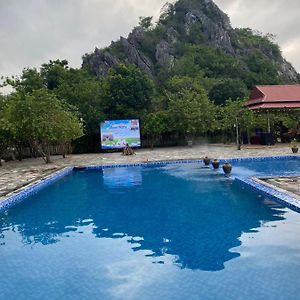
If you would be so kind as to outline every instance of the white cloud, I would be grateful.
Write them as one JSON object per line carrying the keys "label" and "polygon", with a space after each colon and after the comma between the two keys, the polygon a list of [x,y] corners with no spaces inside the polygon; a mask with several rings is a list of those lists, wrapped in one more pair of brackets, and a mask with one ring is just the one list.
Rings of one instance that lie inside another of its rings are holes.
{"label": "white cloud", "polygon": [[[130,31],[138,22],[138,17],[151,15],[158,16],[161,8],[166,1],[162,0],[83,0],[30,0],[24,1],[16,0],[0,1],[0,75],[9,76],[21,73],[23,67],[37,67],[51,59],[67,59],[72,67],[79,67],[81,63],[81,56],[87,52],[93,51],[95,47],[103,47],[109,45],[111,41],[118,39],[120,35],[127,36]],[[216,0],[216,2],[231,18],[234,27],[248,27],[262,31],[276,34],[285,56],[300,70],[300,58],[297,54],[300,48],[298,30],[300,26],[300,19],[298,15],[300,8],[300,2],[296,0],[285,1],[281,0],[273,1],[271,6],[269,0]]]}
{"label": "white cloud", "polygon": [[[234,27],[248,27],[266,33],[273,33],[276,37],[275,43],[276,41],[280,46],[286,59],[291,62],[298,71],[300,71],[300,57],[297,57],[296,52],[300,50],[299,43],[293,42],[300,39],[298,28],[300,28],[300,17],[299,19],[300,3],[298,0],[278,0],[274,1],[266,0],[215,0],[216,4],[228,14]],[[289,44],[293,44],[293,51],[290,50],[285,46]]]}

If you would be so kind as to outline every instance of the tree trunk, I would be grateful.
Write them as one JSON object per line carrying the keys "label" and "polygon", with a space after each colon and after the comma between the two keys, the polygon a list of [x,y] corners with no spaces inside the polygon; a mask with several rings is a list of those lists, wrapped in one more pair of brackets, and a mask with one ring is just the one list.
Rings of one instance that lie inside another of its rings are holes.
{"label": "tree trunk", "polygon": [[20,145],[16,145],[17,155],[19,161],[22,161],[22,146]]}
{"label": "tree trunk", "polygon": [[61,153],[63,158],[66,158],[66,145],[65,144],[61,144]]}
{"label": "tree trunk", "polygon": [[35,150],[35,147],[31,145],[30,148],[31,157],[33,158],[37,158],[37,154]]}
{"label": "tree trunk", "polygon": [[2,163],[1,157],[2,159],[2,157],[5,152],[6,148],[2,148],[0,151],[0,168],[3,164]]}
{"label": "tree trunk", "polygon": [[51,163],[50,153],[49,155],[49,153],[46,153],[46,164]]}
{"label": "tree trunk", "polygon": [[151,140],[151,150],[154,150],[154,138],[152,135]]}
{"label": "tree trunk", "polygon": [[45,150],[46,158],[46,164],[51,163],[50,152],[50,147],[47,143]]}
{"label": "tree trunk", "polygon": [[43,142],[45,143],[42,143],[42,150],[40,151],[44,160],[46,164],[51,163],[50,150],[50,148],[47,142]]}

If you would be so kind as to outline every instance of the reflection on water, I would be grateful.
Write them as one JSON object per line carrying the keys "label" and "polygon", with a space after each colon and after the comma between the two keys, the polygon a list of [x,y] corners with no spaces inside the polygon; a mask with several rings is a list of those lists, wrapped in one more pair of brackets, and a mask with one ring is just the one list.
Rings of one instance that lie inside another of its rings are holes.
{"label": "reflection on water", "polygon": [[[76,238],[76,234],[84,234],[91,231],[95,238],[123,239],[135,251],[146,250],[148,258],[155,262],[164,263],[164,256],[169,255],[174,257],[173,261],[177,266],[194,270],[218,271],[224,269],[224,263],[239,256],[240,236],[246,232],[254,232],[265,223],[284,219],[283,210],[273,202],[266,203],[240,188],[223,176],[210,170],[202,170],[194,166],[171,166],[159,169],[151,168],[107,169],[103,171],[88,171],[75,173],[71,176],[25,201],[0,216],[0,249],[6,245],[6,233],[17,232],[21,234],[23,244],[28,245],[40,244],[49,245],[68,238]],[[136,186],[140,188],[127,188]]]}
{"label": "reflection on water", "polygon": [[103,169],[103,184],[109,188],[118,189],[126,187],[136,187],[141,185],[142,183],[142,178],[141,169],[139,168],[106,168],[108,169]]}

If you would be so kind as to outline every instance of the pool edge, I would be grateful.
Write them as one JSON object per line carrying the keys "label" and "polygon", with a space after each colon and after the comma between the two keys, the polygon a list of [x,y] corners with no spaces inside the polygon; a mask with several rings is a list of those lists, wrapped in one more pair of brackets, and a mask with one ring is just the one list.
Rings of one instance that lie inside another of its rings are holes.
{"label": "pool edge", "polygon": [[44,188],[48,186],[62,178],[72,173],[73,169],[73,167],[65,167],[65,168],[55,171],[49,175],[48,175],[37,180],[6,195],[2,201],[0,203],[0,212],[22,201],[28,197],[29,196],[38,192]]}
{"label": "pool edge", "polygon": [[289,195],[288,191],[283,190],[281,191],[273,187],[274,186],[264,184],[261,182],[259,177],[235,177],[235,181],[241,186],[256,192],[257,193],[258,192],[271,199],[287,207],[296,212],[300,213],[300,201],[296,198],[291,195]]}
{"label": "pool edge", "polygon": [[[30,195],[34,194],[53,183],[66,176],[72,173],[76,167],[74,166],[69,166],[54,172],[31,183],[8,194],[4,198],[0,203],[0,212],[8,208],[25,199]],[[180,164],[203,163],[203,159],[183,159],[181,160],[150,161],[142,162],[131,163],[121,164],[105,164],[85,166],[79,167],[85,170],[95,170],[111,168],[140,167],[138,166],[149,167],[161,166],[165,165]],[[300,156],[296,155],[283,155],[281,156],[248,157],[235,158],[221,159],[219,160],[221,164],[226,162],[233,163],[243,161],[258,161],[281,160],[296,159],[300,159]],[[259,191],[264,193],[264,189],[258,189],[259,185],[252,184],[249,178],[244,178],[236,177],[232,179],[234,179],[238,182],[248,186],[249,187],[255,187],[256,192]],[[282,204],[291,204],[283,200]],[[299,213],[300,211],[300,204],[299,206]]]}

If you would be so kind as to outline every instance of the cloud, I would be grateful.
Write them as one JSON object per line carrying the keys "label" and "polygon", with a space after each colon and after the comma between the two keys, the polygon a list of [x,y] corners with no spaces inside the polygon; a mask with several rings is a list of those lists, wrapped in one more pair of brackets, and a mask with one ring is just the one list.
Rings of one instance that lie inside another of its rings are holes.
{"label": "cloud", "polygon": [[273,33],[276,37],[275,43],[276,42],[280,45],[283,52],[284,57],[293,64],[296,69],[300,72],[300,58],[297,54],[300,49],[298,28],[300,28],[300,17],[299,19],[300,3],[298,0],[278,0],[274,1],[266,0],[215,0],[215,3],[228,14],[234,27],[248,27],[255,30],[258,30],[264,33]]}
{"label": "cloud", "polygon": [[23,67],[31,66],[38,66],[50,59],[65,58],[75,67],[79,67],[81,63],[81,56],[87,52],[93,51],[94,47],[103,47],[110,44],[111,40],[116,40],[122,35],[127,36],[133,26],[137,25],[139,16],[158,13],[163,1],[143,0],[141,5],[136,5],[136,1],[130,0],[116,0],[112,1],[106,0],[53,0],[25,1],[12,0],[0,2],[0,39],[1,43],[0,58],[0,75],[7,75],[20,74]]}
{"label": "cloud", "polygon": [[[84,53],[91,52],[96,47],[103,47],[109,45],[112,40],[117,40],[121,35],[126,37],[133,27],[137,25],[139,16],[158,16],[161,8],[166,1],[162,0],[81,0],[29,0],[25,1],[15,0],[0,1],[0,75],[8,76],[20,74],[24,67],[37,67],[51,59],[67,59],[72,67],[79,67],[81,63],[81,58]],[[216,0],[215,2],[228,14],[234,27],[249,27],[266,33],[269,32],[277,35],[277,40],[282,47],[284,55],[300,70],[300,58],[297,54],[300,46],[298,31],[300,24],[298,13],[300,9],[300,2],[296,0],[285,1],[281,0],[273,1],[270,6],[270,0]]]}

